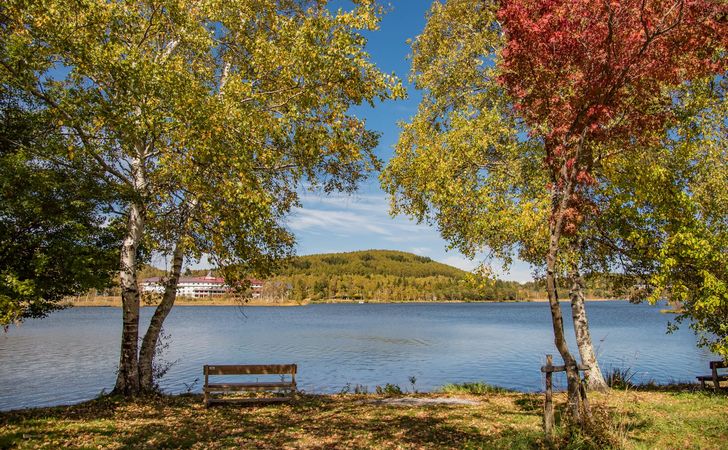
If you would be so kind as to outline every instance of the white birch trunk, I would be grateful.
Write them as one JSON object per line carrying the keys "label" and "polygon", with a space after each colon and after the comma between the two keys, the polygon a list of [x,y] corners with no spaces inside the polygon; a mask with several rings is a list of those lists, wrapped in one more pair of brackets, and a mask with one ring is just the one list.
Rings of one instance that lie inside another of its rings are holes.
{"label": "white birch trunk", "polygon": [[137,275],[137,250],[143,235],[145,221],[142,206],[135,202],[130,207],[126,234],[121,251],[120,260],[120,284],[121,290],[123,323],[121,341],[121,351],[117,377],[114,392],[126,396],[133,396],[139,392],[138,361],[139,310],[140,304]]}
{"label": "white birch trunk", "polygon": [[156,346],[161,333],[164,321],[173,307],[176,297],[177,288],[182,269],[184,258],[184,245],[181,238],[177,241],[173,254],[173,263],[171,271],[165,281],[165,290],[161,301],[155,311],[143,340],[139,357],[139,371],[140,387],[142,391],[147,392],[155,391],[153,364]]}
{"label": "white birch trunk", "polygon": [[574,269],[571,274],[572,285],[570,291],[572,315],[577,345],[582,363],[590,368],[587,374],[587,387],[592,390],[602,391],[609,388],[600,369],[594,350],[589,327],[585,306],[584,291],[584,282],[578,271]]}
{"label": "white birch trunk", "polygon": [[120,359],[114,393],[126,396],[133,396],[139,394],[138,355],[140,297],[137,273],[137,251],[144,235],[145,223],[145,207],[140,198],[147,188],[147,183],[144,165],[145,152],[141,150],[137,156],[131,160],[131,167],[134,178],[133,185],[135,192],[138,196],[130,204],[126,233],[123,243],[120,256],[120,283],[122,302],[122,313],[123,321],[121,343]]}

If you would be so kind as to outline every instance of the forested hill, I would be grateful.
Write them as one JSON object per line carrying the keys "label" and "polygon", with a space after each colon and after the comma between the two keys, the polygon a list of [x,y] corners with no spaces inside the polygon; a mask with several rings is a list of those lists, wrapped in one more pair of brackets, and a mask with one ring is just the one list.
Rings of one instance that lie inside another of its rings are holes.
{"label": "forested hill", "polygon": [[[523,284],[513,281],[498,281],[475,287],[468,279],[467,272],[422,256],[394,250],[366,250],[353,252],[306,255],[294,257],[279,269],[277,275],[265,280],[262,295],[263,299],[303,301],[354,300],[381,301],[471,301],[494,300],[525,300],[546,297],[541,283],[531,282]],[[604,298],[612,296],[605,280],[588,278],[586,294],[590,297]],[[164,275],[162,270],[147,266],[142,270],[143,277]],[[206,275],[207,270],[186,271],[185,275]]]}
{"label": "forested hill", "polygon": [[489,286],[477,288],[467,281],[467,272],[422,256],[404,252],[388,250],[368,250],[355,252],[307,255],[294,258],[280,270],[278,275],[265,284],[263,296],[270,298],[286,298],[296,301],[356,300],[379,301],[433,301],[470,300],[509,300],[522,299],[529,294],[517,282],[498,281]]}
{"label": "forested hill", "polygon": [[430,258],[400,251],[386,250],[368,250],[344,253],[318,254],[295,257],[286,267],[280,271],[281,275],[340,275],[344,274],[355,275],[389,275],[401,277],[430,277],[439,276],[458,279],[462,279],[466,276],[466,272],[454,267],[434,261]]}

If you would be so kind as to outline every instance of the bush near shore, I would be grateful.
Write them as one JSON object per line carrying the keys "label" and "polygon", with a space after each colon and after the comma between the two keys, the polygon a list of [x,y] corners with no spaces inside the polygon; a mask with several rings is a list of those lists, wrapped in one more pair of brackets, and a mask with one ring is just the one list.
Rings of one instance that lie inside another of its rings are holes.
{"label": "bush near shore", "polygon": [[[246,407],[233,405],[204,409],[199,395],[165,396],[127,401],[109,396],[73,406],[31,409],[0,413],[0,448],[184,448],[205,449],[228,448],[400,448],[404,449],[481,448],[591,448],[610,446],[618,448],[724,448],[728,440],[728,395],[695,391],[691,388],[659,391],[615,390],[608,395],[592,393],[591,398],[596,420],[602,421],[593,436],[574,435],[561,428],[552,443],[546,441],[541,428],[542,395],[492,391],[480,395],[466,394],[467,389],[458,390],[457,397],[475,400],[474,404],[435,404],[431,402],[386,404],[387,396],[367,395],[302,395],[292,404]],[[451,396],[450,393],[395,396],[410,399],[433,399]],[[556,394],[557,405],[562,409],[566,397]]]}

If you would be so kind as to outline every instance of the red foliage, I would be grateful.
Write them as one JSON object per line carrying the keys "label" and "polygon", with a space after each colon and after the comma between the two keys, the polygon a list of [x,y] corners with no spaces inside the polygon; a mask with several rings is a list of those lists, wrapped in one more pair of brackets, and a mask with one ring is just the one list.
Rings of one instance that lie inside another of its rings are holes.
{"label": "red foliage", "polygon": [[669,97],[658,95],[664,86],[675,86],[687,80],[724,71],[726,67],[725,57],[718,57],[717,50],[728,46],[728,2],[717,0],[503,0],[499,15],[507,40],[502,56],[503,75],[501,81],[515,99],[517,111],[537,134],[552,142],[555,155],[563,155],[575,140],[584,136],[590,140],[629,136],[637,139],[662,125],[666,108],[655,108],[655,101],[670,102]]}
{"label": "red foliage", "polygon": [[503,72],[500,81],[515,101],[514,108],[531,129],[530,134],[544,138],[548,150],[545,162],[556,179],[552,187],[560,190],[568,180],[576,186],[565,210],[555,214],[564,217],[563,232],[568,235],[576,231],[591,203],[585,199],[585,190],[596,182],[591,172],[592,155],[578,154],[579,142],[618,142],[625,146],[649,139],[663,128],[672,99],[664,90],[692,79],[722,73],[726,70],[725,50],[728,46],[728,1],[718,0],[502,0],[499,15],[506,39],[501,65]]}

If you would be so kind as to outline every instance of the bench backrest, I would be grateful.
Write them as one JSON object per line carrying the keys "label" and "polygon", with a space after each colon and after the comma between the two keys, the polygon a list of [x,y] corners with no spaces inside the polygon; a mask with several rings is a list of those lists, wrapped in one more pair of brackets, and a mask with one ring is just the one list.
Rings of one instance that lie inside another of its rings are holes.
{"label": "bench backrest", "polygon": [[204,365],[204,375],[235,375],[258,374],[288,374],[295,375],[297,371],[297,364],[286,364],[284,365]]}
{"label": "bench backrest", "polygon": [[713,372],[716,374],[718,369],[728,369],[728,364],[721,360],[717,360],[719,361],[711,361],[710,363],[710,367]]}

